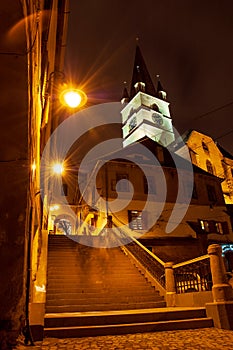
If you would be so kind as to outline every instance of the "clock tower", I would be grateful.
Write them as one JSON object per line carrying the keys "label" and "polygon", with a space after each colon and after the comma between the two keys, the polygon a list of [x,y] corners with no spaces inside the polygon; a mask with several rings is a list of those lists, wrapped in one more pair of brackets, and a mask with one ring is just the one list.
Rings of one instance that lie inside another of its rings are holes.
{"label": "clock tower", "polygon": [[139,47],[137,45],[136,50],[130,93],[129,95],[125,87],[121,102],[124,106],[121,112],[122,117],[123,143],[124,147],[132,143],[136,142],[140,139],[146,136],[166,147],[173,142],[175,138],[169,108],[169,104],[166,100],[166,93],[162,87],[159,79],[158,81],[156,90],[148,71]]}

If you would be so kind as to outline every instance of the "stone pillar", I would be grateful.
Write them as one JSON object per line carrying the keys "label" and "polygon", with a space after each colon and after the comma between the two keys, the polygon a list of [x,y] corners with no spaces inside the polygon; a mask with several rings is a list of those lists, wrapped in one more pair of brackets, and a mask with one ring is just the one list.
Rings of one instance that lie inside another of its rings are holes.
{"label": "stone pillar", "polygon": [[210,257],[210,263],[213,285],[212,290],[214,302],[225,301],[233,300],[233,292],[231,287],[227,282],[226,272],[222,256],[222,250],[220,245],[216,244],[213,244],[208,247],[208,253]]}
{"label": "stone pillar", "polygon": [[166,294],[166,299],[167,307],[174,307],[175,305],[175,294],[176,296],[175,282],[174,275],[173,264],[172,262],[168,262],[164,264],[165,270],[165,276]]}

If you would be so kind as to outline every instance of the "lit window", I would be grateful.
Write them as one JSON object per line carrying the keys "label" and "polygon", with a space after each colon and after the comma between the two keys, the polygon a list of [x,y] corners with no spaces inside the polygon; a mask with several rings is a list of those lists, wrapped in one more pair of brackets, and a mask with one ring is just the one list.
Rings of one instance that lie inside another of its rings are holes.
{"label": "lit window", "polygon": [[223,234],[224,232],[223,231],[223,227],[221,222],[217,222],[215,223],[216,229],[216,230],[218,233]]}
{"label": "lit window", "polygon": [[208,233],[209,233],[228,234],[229,232],[228,227],[228,223],[226,222],[217,222],[213,220],[200,220],[200,225],[202,230]]}
{"label": "lit window", "polygon": [[131,210],[128,212],[129,224],[130,228],[134,230],[141,230],[143,229],[142,212],[140,211],[135,210]]}
{"label": "lit window", "polygon": [[200,224],[202,229],[203,230],[207,232],[209,232],[209,224],[207,220],[200,220]]}

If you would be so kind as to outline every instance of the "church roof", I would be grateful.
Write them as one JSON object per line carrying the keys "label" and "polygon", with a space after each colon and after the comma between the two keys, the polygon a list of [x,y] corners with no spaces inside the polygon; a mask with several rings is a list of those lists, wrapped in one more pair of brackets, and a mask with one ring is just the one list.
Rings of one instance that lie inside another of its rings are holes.
{"label": "church roof", "polygon": [[137,46],[136,49],[132,78],[131,85],[130,94],[130,98],[132,98],[136,95],[135,84],[139,82],[141,82],[145,84],[145,93],[150,94],[148,95],[156,96],[156,91],[154,85],[147,68],[139,46]]}

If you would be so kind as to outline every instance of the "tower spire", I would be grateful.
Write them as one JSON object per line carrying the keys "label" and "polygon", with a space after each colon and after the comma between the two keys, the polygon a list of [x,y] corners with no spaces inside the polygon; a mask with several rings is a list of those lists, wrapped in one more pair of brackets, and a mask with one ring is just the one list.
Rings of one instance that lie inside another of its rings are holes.
{"label": "tower spire", "polygon": [[161,82],[160,81],[160,77],[159,75],[155,76],[157,77],[157,96],[162,99],[165,100],[166,100],[167,96],[167,94],[163,87],[162,86]]}
{"label": "tower spire", "polygon": [[129,101],[129,96],[128,91],[126,86],[126,82],[124,82],[124,87],[122,96],[121,101],[122,104],[130,102]]}
{"label": "tower spire", "polygon": [[140,49],[138,45],[137,44],[136,49],[134,64],[131,86],[130,94],[130,98],[134,97],[138,91],[141,91],[153,96],[156,96],[156,92],[152,80],[148,71],[143,57]]}

